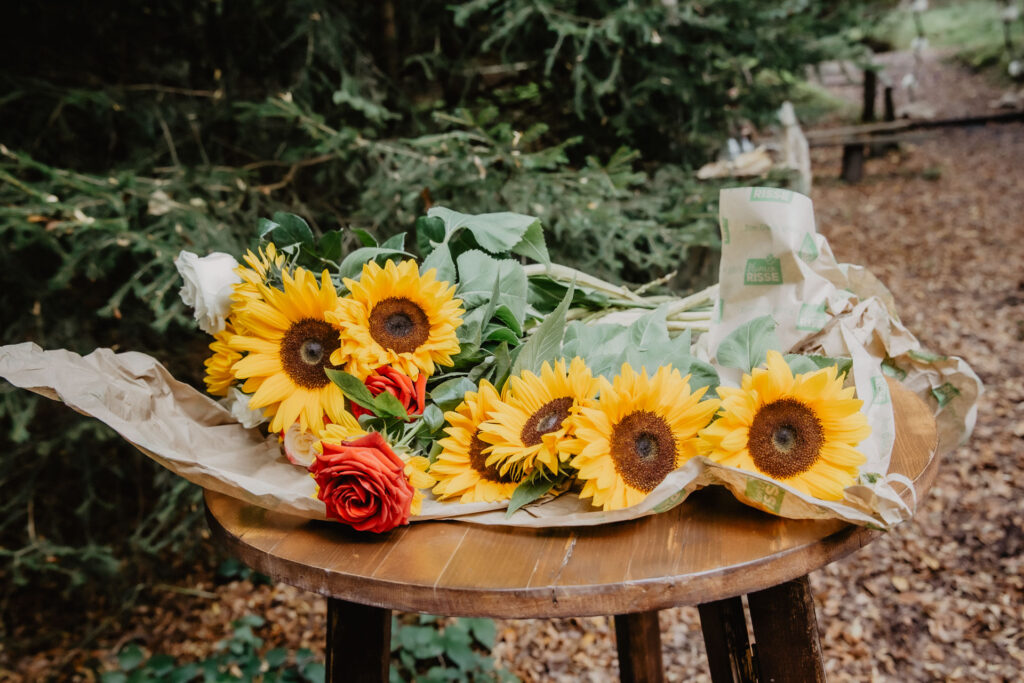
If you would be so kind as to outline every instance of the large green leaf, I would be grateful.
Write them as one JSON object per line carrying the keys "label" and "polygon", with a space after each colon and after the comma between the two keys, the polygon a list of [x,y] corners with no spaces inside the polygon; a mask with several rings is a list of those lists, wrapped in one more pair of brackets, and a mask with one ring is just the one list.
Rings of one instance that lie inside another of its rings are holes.
{"label": "large green leaf", "polygon": [[420,270],[422,274],[432,269],[436,271],[435,277],[439,281],[446,282],[450,284],[456,282],[456,267],[452,257],[450,249],[447,244],[438,244],[423,261]]}
{"label": "large green leaf", "polygon": [[722,366],[737,368],[749,373],[752,369],[762,364],[766,359],[768,349],[779,348],[780,343],[775,331],[778,323],[770,316],[763,316],[747,322],[739,327],[722,340],[716,354],[717,360]]}
{"label": "large green leaf", "polygon": [[684,376],[690,375],[689,384],[693,390],[705,386],[717,386],[719,376],[712,366],[696,358],[691,354],[689,333],[673,338],[669,337],[664,306],[638,319],[629,326],[610,324],[585,325],[577,322],[571,323],[566,333],[562,355],[567,358],[577,355],[583,358],[592,372],[610,379],[619,374],[624,363],[628,363],[636,371],[646,368],[648,375],[653,374],[661,366],[670,365]]}
{"label": "large green leaf", "polygon": [[524,344],[519,349],[511,373],[517,376],[526,370],[539,374],[541,367],[545,361],[552,362],[561,356],[561,346],[566,324],[566,314],[573,295],[574,287],[570,287],[562,301],[554,311],[546,317]]}
{"label": "large green leaf", "polygon": [[[476,249],[461,254],[458,258],[459,286],[457,292],[467,310],[490,303],[492,312],[499,305],[505,306],[515,317],[521,329],[525,317],[527,288],[527,278],[521,264],[511,259],[497,259]],[[492,299],[496,291],[498,299]]]}
{"label": "large green leaf", "polygon": [[[432,207],[428,212],[428,216],[442,219],[445,224],[446,241],[450,239],[455,232],[464,228],[471,232],[478,244],[485,250],[492,253],[498,253],[510,251],[524,240],[530,228],[536,223],[539,229],[539,219],[532,216],[507,212],[492,213],[473,215],[460,213],[443,207]],[[531,237],[531,242],[522,248],[540,254],[535,232]],[[542,234],[539,242],[543,244]]]}

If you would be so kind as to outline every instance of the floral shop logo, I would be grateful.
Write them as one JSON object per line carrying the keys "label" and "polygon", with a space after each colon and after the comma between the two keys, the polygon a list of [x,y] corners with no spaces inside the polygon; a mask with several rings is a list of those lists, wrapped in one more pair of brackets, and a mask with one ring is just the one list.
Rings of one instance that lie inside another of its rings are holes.
{"label": "floral shop logo", "polygon": [[779,188],[763,187],[755,187],[751,189],[750,201],[757,201],[781,203],[791,203],[795,194],[791,191]]}
{"label": "floral shop logo", "polygon": [[824,302],[818,305],[802,303],[796,325],[797,329],[803,331],[817,332],[824,328],[829,319]]}
{"label": "floral shop logo", "polygon": [[940,386],[932,389],[931,392],[937,401],[940,407],[944,407],[948,404],[955,398],[960,395],[960,391],[953,385],[947,382]]}
{"label": "floral shop logo", "polygon": [[806,233],[798,253],[799,257],[806,263],[811,263],[819,257],[820,253],[815,241],[810,233]]}
{"label": "floral shop logo", "polygon": [[871,378],[872,396],[872,405],[882,405],[890,402],[890,394],[888,386],[884,377],[880,375],[876,375]]}
{"label": "floral shop logo", "polygon": [[785,493],[784,489],[774,484],[759,479],[748,478],[745,491],[746,497],[753,503],[762,505],[765,509],[778,514],[781,508]]}
{"label": "floral shop logo", "polygon": [[747,285],[774,285],[783,284],[781,264],[780,259],[774,256],[768,256],[763,258],[752,258],[747,260],[745,269],[744,282]]}

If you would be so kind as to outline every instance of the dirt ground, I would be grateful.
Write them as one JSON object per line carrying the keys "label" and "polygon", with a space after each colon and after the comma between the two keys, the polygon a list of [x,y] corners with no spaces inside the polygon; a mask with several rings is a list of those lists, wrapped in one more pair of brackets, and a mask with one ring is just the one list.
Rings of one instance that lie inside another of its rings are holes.
{"label": "dirt ground", "polygon": [[[986,384],[973,439],[946,456],[933,489],[919,507],[917,516],[857,553],[811,575],[828,675],[833,681],[1019,681],[1024,662],[1024,298],[1024,123],[943,130],[918,144],[867,162],[864,182],[851,186],[829,179],[839,172],[839,150],[816,151],[814,200],[819,230],[827,236],[838,260],[866,265],[891,288],[905,322],[931,350],[965,357]],[[51,672],[81,663],[109,661],[110,653],[128,641],[184,658],[201,656],[226,635],[231,619],[255,612],[268,620],[260,632],[269,646],[321,650],[325,631],[325,600],[283,585],[255,586],[246,581],[217,586],[203,576],[149,592],[120,627],[110,629],[83,651],[55,650],[12,662],[11,680],[39,680]],[[618,676],[611,618],[580,619],[499,621],[496,662],[528,681],[611,681]],[[663,610],[661,617],[666,674],[669,681],[709,681],[696,608]],[[992,93],[970,90],[977,105]],[[944,96],[956,95],[955,76]]]}

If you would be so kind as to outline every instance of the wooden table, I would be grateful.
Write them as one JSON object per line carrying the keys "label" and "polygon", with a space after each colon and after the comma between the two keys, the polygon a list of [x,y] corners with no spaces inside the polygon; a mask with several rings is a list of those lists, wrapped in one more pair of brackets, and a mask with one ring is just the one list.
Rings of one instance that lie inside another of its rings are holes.
{"label": "wooden table", "polygon": [[[671,511],[629,522],[575,529],[536,529],[484,526],[454,522],[419,522],[384,535],[360,533],[336,523],[312,522],[273,512],[207,491],[207,515],[215,540],[252,567],[276,579],[328,597],[327,667],[328,681],[387,681],[392,610],[446,615],[518,618],[614,615],[622,681],[663,681],[658,609],[698,604],[713,681],[808,681],[825,680],[813,602],[806,574],[871,542],[880,532],[835,521],[785,520],[741,505],[719,486],[698,491]],[[915,480],[919,498],[930,488],[937,467],[935,422],[923,402],[897,384],[891,383],[898,430],[891,469]],[[755,646],[749,644],[742,595],[747,595]]]}

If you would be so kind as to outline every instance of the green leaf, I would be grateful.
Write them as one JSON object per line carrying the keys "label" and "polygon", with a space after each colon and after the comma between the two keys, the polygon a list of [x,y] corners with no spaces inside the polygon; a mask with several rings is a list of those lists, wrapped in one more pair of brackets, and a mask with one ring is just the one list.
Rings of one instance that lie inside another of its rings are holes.
{"label": "green leaf", "polygon": [[424,257],[428,255],[432,252],[436,245],[443,242],[446,234],[444,221],[438,217],[421,216],[417,218],[414,226],[417,248]]}
{"label": "green leaf", "polygon": [[384,391],[374,397],[373,408],[375,414],[381,417],[391,417],[406,420],[409,416],[405,408],[399,400],[392,394],[386,391]]}
{"label": "green leaf", "polygon": [[522,239],[519,243],[512,247],[512,252],[526,257],[540,263],[547,264],[551,263],[544,237],[542,223],[538,220],[529,225]]}
{"label": "green leaf", "polygon": [[840,376],[849,372],[852,367],[852,359],[846,358],[837,358],[818,355],[809,355],[787,354],[784,358],[794,374],[813,372],[828,367],[837,366],[837,372]]}
{"label": "green leaf", "polygon": [[142,663],[145,657],[144,653],[136,644],[132,643],[123,648],[118,654],[118,663],[121,670],[126,672],[134,669]]}
{"label": "green leaf", "polygon": [[467,622],[474,637],[478,643],[489,650],[493,648],[496,640],[496,627],[493,619],[483,618],[466,618],[462,620]]}
{"label": "green leaf", "polygon": [[383,249],[392,249],[398,252],[404,253],[406,233],[397,233],[386,240],[379,246]]}
{"label": "green leaf", "polygon": [[428,212],[428,216],[443,219],[445,226],[445,241],[450,240],[452,235],[459,230],[464,228],[468,230],[483,249],[491,253],[508,252],[522,241],[531,225],[540,221],[535,217],[507,212],[473,215],[459,213],[443,207],[432,207]]}
{"label": "green leaf", "polygon": [[261,216],[258,221],[257,226],[258,232],[258,236],[261,240],[267,238],[267,235],[280,226],[277,223]]}
{"label": "green leaf", "polygon": [[[459,286],[457,292],[467,310],[489,303],[494,307],[501,305],[506,306],[515,318],[521,328],[525,315],[527,288],[527,278],[521,264],[511,259],[496,259],[478,250],[470,250],[458,256]],[[493,298],[497,291],[497,300]]]}
{"label": "green leaf", "polygon": [[341,257],[343,236],[341,230],[333,230],[324,234],[319,241],[318,245],[318,249],[320,257],[328,261],[337,262]]}
{"label": "green leaf", "polygon": [[304,219],[294,214],[282,212],[276,212],[273,216],[273,222],[277,224],[273,231],[273,240],[276,246],[281,247],[297,244],[301,244],[305,246],[313,246],[314,237],[311,229]]}
{"label": "green leaf", "polygon": [[427,425],[431,432],[437,432],[444,424],[444,415],[442,410],[434,403],[429,403],[423,411],[422,420]]}
{"label": "green leaf", "polygon": [[368,410],[375,411],[375,398],[363,382],[353,375],[340,370],[329,369],[325,369],[326,374],[336,385],[340,387],[345,395],[354,403]]}
{"label": "green leaf", "polygon": [[493,342],[503,342],[513,347],[519,345],[519,337],[511,330],[506,327],[492,325],[488,331],[484,334],[484,341]]}
{"label": "green leaf", "polygon": [[723,366],[737,368],[748,373],[765,361],[769,349],[778,348],[780,343],[775,331],[778,323],[770,316],[763,316],[745,323],[731,333],[720,343],[716,356],[719,363]]}
{"label": "green leaf", "polygon": [[[521,337],[523,333],[520,320],[517,319],[515,313],[502,303],[501,305],[496,306],[492,317],[496,317],[504,323],[508,328],[514,332],[517,337]],[[516,343],[518,344],[518,339]]]}
{"label": "green leaf", "polygon": [[570,287],[562,301],[551,314],[549,314],[520,348],[511,372],[512,375],[519,375],[526,369],[539,375],[542,364],[546,361],[555,361],[560,355],[561,345],[566,325],[566,314],[574,292],[574,287]]}
{"label": "green leaf", "polygon": [[431,400],[435,402],[442,411],[453,410],[463,399],[466,393],[477,390],[477,386],[465,377],[459,377],[447,380],[437,385],[430,393]]}
{"label": "green leaf", "polygon": [[355,228],[351,231],[356,235],[363,247],[374,247],[378,246],[378,242],[374,236],[364,229]]}
{"label": "green leaf", "polygon": [[494,365],[491,371],[492,377],[492,384],[497,387],[503,386],[507,379],[511,370],[512,360],[508,344],[502,343],[493,351]]}
{"label": "green leaf", "polygon": [[354,278],[361,273],[364,264],[382,257],[386,257],[399,255],[412,258],[412,255],[400,249],[391,248],[383,246],[378,247],[362,247],[349,253],[342,262],[339,268],[339,273],[342,278]]}
{"label": "green leaf", "polygon": [[518,485],[511,496],[509,506],[506,512],[506,518],[510,517],[518,510],[524,506],[537,500],[549,492],[555,483],[555,479],[546,479],[542,477],[535,477],[525,481]]}
{"label": "green leaf", "polygon": [[420,272],[424,273],[432,269],[436,271],[436,280],[451,284],[456,282],[456,267],[449,248],[447,244],[439,244],[424,260],[420,268]]}

